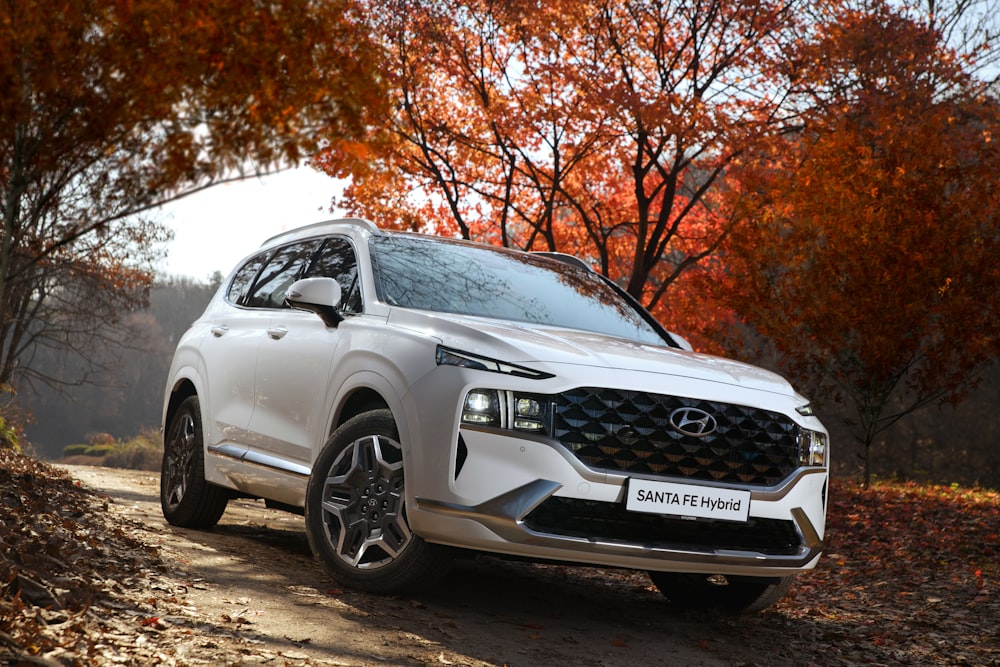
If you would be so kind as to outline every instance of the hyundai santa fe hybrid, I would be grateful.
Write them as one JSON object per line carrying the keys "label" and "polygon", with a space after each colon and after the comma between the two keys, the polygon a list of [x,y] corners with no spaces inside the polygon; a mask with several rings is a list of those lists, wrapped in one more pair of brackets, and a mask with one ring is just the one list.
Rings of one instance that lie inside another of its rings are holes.
{"label": "hyundai santa fe hybrid", "polygon": [[381,230],[367,221],[350,219],[308,226],[273,237],[239,264],[178,343],[165,391],[161,505],[167,521],[176,526],[212,528],[232,498],[259,498],[271,507],[303,513],[310,547],[328,574],[346,586],[373,592],[410,592],[433,585],[456,555],[481,553],[647,571],[654,585],[676,606],[758,610],[781,599],[797,573],[814,567],[821,553],[826,511],[828,434],[809,406],[781,377],[757,367],[695,352],[683,339],[667,331],[620,288],[571,256],[523,252],[443,238]]}

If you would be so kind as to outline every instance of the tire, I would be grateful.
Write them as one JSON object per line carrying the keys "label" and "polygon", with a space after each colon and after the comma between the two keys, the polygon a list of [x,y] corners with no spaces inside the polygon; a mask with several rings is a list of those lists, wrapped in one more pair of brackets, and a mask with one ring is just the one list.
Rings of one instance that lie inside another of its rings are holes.
{"label": "tire", "polygon": [[731,612],[743,613],[760,611],[777,602],[785,596],[794,581],[794,576],[770,578],[678,573],[649,571],[650,578],[659,591],[666,596],[673,606],[685,609],[719,609]]}
{"label": "tire", "polygon": [[374,593],[411,593],[429,588],[445,574],[451,561],[448,548],[427,543],[410,531],[406,515],[402,450],[395,422],[389,410],[379,409],[356,416],[339,427],[327,442],[316,461],[307,488],[305,519],[307,535],[313,553],[329,575],[347,587]]}
{"label": "tire", "polygon": [[163,515],[170,524],[180,527],[206,529],[215,526],[226,509],[229,495],[225,489],[209,483],[205,480],[204,440],[200,407],[197,397],[191,396],[184,400],[178,407],[166,432],[160,479],[160,498]]}

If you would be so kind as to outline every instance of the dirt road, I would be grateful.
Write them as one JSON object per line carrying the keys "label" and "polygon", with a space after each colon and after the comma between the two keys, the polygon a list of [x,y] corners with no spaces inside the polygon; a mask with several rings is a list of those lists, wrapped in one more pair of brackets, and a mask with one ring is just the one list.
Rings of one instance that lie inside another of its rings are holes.
{"label": "dirt road", "polygon": [[326,577],[311,557],[300,517],[268,510],[255,501],[233,501],[216,530],[198,531],[174,528],[163,521],[158,504],[158,476],[148,472],[64,466],[79,482],[109,497],[108,508],[136,538],[156,547],[168,570],[150,600],[150,617],[142,621],[146,631],[171,647],[165,661],[177,664],[316,665],[511,665],[745,665],[774,663],[742,655],[741,622],[685,614],[670,610],[642,573],[518,563],[483,557],[461,562],[436,592],[418,598],[384,597],[344,590]]}

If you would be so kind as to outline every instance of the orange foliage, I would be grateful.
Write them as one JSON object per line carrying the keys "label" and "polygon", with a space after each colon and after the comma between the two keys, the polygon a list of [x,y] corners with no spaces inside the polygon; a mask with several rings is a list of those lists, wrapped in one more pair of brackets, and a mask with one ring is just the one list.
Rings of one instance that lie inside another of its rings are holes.
{"label": "orange foliage", "polygon": [[299,161],[322,145],[362,138],[385,98],[374,70],[379,58],[352,0],[285,0],[263,3],[240,0],[148,0],[138,1],[41,0],[0,4],[0,271],[0,384],[32,370],[18,359],[30,359],[35,344],[72,350],[82,339],[100,337],[101,328],[127,310],[142,305],[153,262],[168,234],[161,224],[136,216],[164,202],[249,171],[263,171]]}
{"label": "orange foliage", "polygon": [[489,2],[395,0],[370,5],[377,19],[374,33],[388,53],[382,77],[390,86],[393,103],[384,121],[393,136],[380,138],[362,158],[335,146],[315,160],[329,174],[354,179],[338,206],[387,226],[454,234],[521,248],[558,250],[580,256],[651,306],[658,305],[671,281],[711,251],[726,232],[729,218],[717,211],[709,196],[731,158],[779,125],[785,81],[779,70],[783,45],[793,38],[797,17],[784,2],[768,0],[659,3],[610,1],[583,4],[574,0]]}
{"label": "orange foliage", "polygon": [[33,3],[6,3],[0,14],[0,87],[8,93],[0,98],[0,117],[6,128],[20,127],[35,150],[29,155],[42,168],[53,168],[69,149],[59,142],[76,141],[85,149],[95,142],[111,153],[134,149],[159,175],[149,186],[168,189],[189,184],[194,176],[210,177],[253,160],[261,168],[299,160],[317,145],[316,129],[326,132],[325,140],[360,134],[371,109],[379,108],[380,92],[368,69],[376,60],[374,50],[356,33],[359,19],[349,0],[289,1],[267,5],[230,0],[180,3],[166,0],[102,3],[45,0]]}
{"label": "orange foliage", "polygon": [[[873,14],[846,12],[827,28],[824,40],[804,53],[799,65],[813,77],[810,93],[827,103],[813,106],[802,131],[773,142],[770,150],[742,163],[733,200],[743,222],[724,244],[723,263],[703,272],[699,285],[735,311],[754,333],[771,341],[799,382],[821,381],[841,392],[856,411],[860,439],[868,448],[876,434],[908,412],[930,401],[959,398],[977,370],[1000,350],[996,324],[1000,319],[1000,219],[1000,154],[990,138],[1000,127],[1000,104],[984,96],[951,62],[934,32],[885,8]],[[730,330],[729,344],[741,347],[747,339]]]}

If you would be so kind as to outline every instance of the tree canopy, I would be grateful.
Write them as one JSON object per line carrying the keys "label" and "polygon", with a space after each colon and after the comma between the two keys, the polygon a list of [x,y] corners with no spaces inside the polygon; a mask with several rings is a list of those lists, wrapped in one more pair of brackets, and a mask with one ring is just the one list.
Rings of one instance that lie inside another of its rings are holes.
{"label": "tree canopy", "polygon": [[378,53],[359,28],[361,17],[349,0],[283,0],[265,3],[240,0],[144,0],[108,2],[89,0],[0,3],[0,166],[0,385],[32,377],[31,357],[40,345],[81,352],[102,338],[103,325],[144,302],[150,278],[149,267],[169,232],[142,214],[166,201],[250,171],[264,171],[300,161],[320,146],[365,134],[370,114],[377,111],[383,95],[374,72]]}
{"label": "tree canopy", "polygon": [[684,269],[712,251],[729,227],[711,197],[714,185],[732,158],[759,138],[783,127],[788,82],[780,66],[796,32],[798,0],[688,0],[657,2],[609,0],[593,3],[555,0],[546,3],[439,0],[393,0],[376,23],[375,35],[387,53],[384,74],[394,101],[384,122],[392,135],[366,152],[340,145],[317,159],[330,174],[354,178],[340,205],[384,224],[443,232],[523,248],[574,252],[617,280],[646,305],[656,307],[669,283]]}
{"label": "tree canopy", "polygon": [[[868,453],[875,438],[901,417],[931,402],[959,399],[983,367],[1000,352],[997,324],[1000,320],[1000,233],[1000,104],[964,71],[937,31],[885,6],[876,11],[841,13],[798,63],[812,84],[807,90],[816,97],[801,131],[780,138],[732,174],[739,222],[702,285],[778,351],[785,369],[819,396],[840,396],[851,406],[868,476]],[[734,336],[730,345],[745,345],[745,338]]]}
{"label": "tree canopy", "polygon": [[684,316],[686,325],[740,356],[749,356],[748,341],[763,341],[800,386],[851,405],[864,449],[897,418],[933,401],[959,399],[983,365],[998,355],[998,201],[1000,110],[996,86],[1000,21],[991,0],[596,0],[389,0],[165,1],[42,0],[0,5],[0,339],[0,387],[16,378],[57,381],[32,362],[40,347],[87,355],[88,344],[130,341],[106,327],[147,302],[150,263],[170,234],[146,213],[166,201],[242,175],[307,160],[334,176],[352,178],[338,206],[385,226],[459,235],[509,246],[572,252],[619,283],[661,318]]}
{"label": "tree canopy", "polygon": [[823,397],[841,396],[854,408],[858,437],[868,451],[874,437],[904,415],[932,401],[958,398],[984,363],[997,354],[997,208],[996,99],[984,79],[998,62],[998,19],[981,0],[893,3],[876,0],[696,0],[568,2],[394,0],[375,24],[374,37],[386,52],[383,74],[393,99],[383,123],[391,132],[375,144],[334,146],[316,160],[330,174],[354,178],[339,205],[386,225],[455,234],[521,248],[558,250],[578,255],[620,284],[674,328],[678,316],[713,343],[752,360],[747,340],[765,340],[799,385]]}

